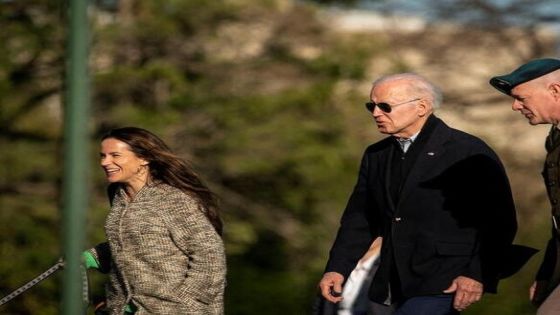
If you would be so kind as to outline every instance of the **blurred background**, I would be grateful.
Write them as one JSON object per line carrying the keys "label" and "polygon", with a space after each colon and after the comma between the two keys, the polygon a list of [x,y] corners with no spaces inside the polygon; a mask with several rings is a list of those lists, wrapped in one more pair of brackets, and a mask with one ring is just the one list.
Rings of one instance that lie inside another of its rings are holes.
{"label": "blurred background", "polygon": [[[91,162],[87,216],[87,247],[104,240],[103,223],[108,210],[103,175],[97,163],[99,137],[111,127],[139,126],[157,133],[181,156],[191,161],[208,185],[220,196],[228,261],[228,285],[226,293],[226,314],[308,314],[346,201],[354,185],[361,155],[367,145],[382,138],[362,104],[368,100],[371,82],[380,75],[410,70],[426,76],[444,90],[444,104],[436,114],[453,126],[481,137],[497,151],[507,168],[517,203],[519,227],[516,242],[542,249],[550,235],[549,209],[540,175],[548,126],[529,126],[525,118],[510,110],[510,100],[487,85],[491,76],[507,73],[531,58],[558,57],[560,46],[560,8],[557,1],[499,0],[348,1],[244,0],[91,0],[89,9],[92,106],[88,125]],[[61,254],[61,222],[62,134],[67,2],[46,0],[0,0],[0,296],[6,295],[52,265]],[[501,283],[499,295],[489,295],[463,314],[535,314],[526,294],[542,256],[542,250],[517,274]],[[62,276],[60,272],[0,308],[1,314],[57,314],[60,308]],[[90,274],[93,299],[103,296],[104,275]]]}

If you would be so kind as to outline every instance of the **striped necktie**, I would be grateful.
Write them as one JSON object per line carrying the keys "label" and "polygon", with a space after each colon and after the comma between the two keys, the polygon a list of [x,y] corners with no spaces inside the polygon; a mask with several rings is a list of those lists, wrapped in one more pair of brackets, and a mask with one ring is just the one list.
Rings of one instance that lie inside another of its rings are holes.
{"label": "striped necktie", "polygon": [[412,143],[412,140],[409,138],[397,138],[397,142],[398,142],[403,152],[406,153],[408,149]]}

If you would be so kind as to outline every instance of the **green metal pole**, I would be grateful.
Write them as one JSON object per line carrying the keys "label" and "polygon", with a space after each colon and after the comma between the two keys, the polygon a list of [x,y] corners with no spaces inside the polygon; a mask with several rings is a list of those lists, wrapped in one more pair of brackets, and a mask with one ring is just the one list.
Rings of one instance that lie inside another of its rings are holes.
{"label": "green metal pole", "polygon": [[86,313],[82,299],[82,290],[80,264],[80,259],[85,237],[84,229],[87,204],[87,183],[88,153],[88,120],[89,106],[88,53],[89,43],[87,11],[87,0],[69,0],[69,4],[66,83],[66,91],[64,125],[64,166],[63,189],[63,241],[65,261],[62,314],[67,315],[76,315]]}

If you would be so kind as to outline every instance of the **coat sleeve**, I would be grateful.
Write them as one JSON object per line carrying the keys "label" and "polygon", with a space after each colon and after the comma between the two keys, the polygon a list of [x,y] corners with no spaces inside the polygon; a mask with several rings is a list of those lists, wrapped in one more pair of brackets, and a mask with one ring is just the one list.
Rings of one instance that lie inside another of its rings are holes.
{"label": "coat sleeve", "polygon": [[111,268],[111,254],[110,247],[108,242],[103,242],[86,251],[92,255],[96,262],[98,266],[98,270],[103,273],[108,273]]}
{"label": "coat sleeve", "polygon": [[342,274],[346,280],[358,261],[368,249],[372,242],[379,234],[378,229],[371,217],[371,200],[368,196],[368,187],[370,168],[367,150],[362,159],[357,182],[350,197],[341,219],[339,229],[335,240],[330,252],[329,259],[326,267],[325,272],[336,272]]}
{"label": "coat sleeve", "polygon": [[552,290],[557,286],[556,279],[553,278],[555,272],[555,268],[557,264],[557,249],[558,243],[555,237],[556,230],[553,228],[553,234],[552,238],[548,242],[544,258],[541,264],[535,279],[537,284],[532,302],[536,305],[540,305],[549,295]]}
{"label": "coat sleeve", "polygon": [[536,276],[536,281],[546,280],[550,280],[552,277],[556,263],[557,249],[557,243],[555,239],[554,234],[556,233],[554,229],[552,229],[553,237],[548,241],[544,257]]}
{"label": "coat sleeve", "polygon": [[[103,273],[109,273],[111,269],[112,262],[110,246],[108,242],[103,242],[85,251],[91,254],[95,260],[98,266],[98,270]],[[118,190],[119,185],[114,183],[109,185],[107,189],[107,193],[110,204],[112,205]]]}
{"label": "coat sleeve", "polygon": [[202,211],[198,203],[190,197],[176,199],[164,219],[173,241],[177,246],[189,258],[189,266],[182,286],[177,289],[177,295],[185,300],[195,299],[206,304],[212,301],[214,297],[224,290],[226,269],[226,261],[223,241]]}

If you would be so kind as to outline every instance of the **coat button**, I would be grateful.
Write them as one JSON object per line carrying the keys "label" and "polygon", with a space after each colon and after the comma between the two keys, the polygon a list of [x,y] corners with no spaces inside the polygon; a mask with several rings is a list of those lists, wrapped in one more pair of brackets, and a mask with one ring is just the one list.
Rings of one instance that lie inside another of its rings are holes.
{"label": "coat button", "polygon": [[402,219],[401,217],[395,217],[394,220],[395,222],[399,222],[403,220]]}
{"label": "coat button", "polygon": [[558,203],[558,200],[556,199],[552,199],[551,202],[554,206],[555,205]]}

